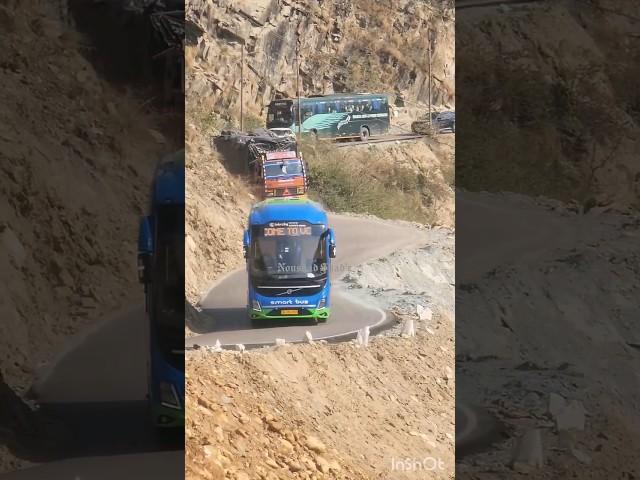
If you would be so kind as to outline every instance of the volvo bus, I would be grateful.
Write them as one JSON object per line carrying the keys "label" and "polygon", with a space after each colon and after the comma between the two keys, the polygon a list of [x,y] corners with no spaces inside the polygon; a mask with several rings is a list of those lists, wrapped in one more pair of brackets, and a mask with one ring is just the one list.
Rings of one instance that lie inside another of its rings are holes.
{"label": "volvo bus", "polygon": [[185,206],[184,173],[184,150],[162,159],[156,170],[151,191],[148,213],[140,222],[138,241],[138,277],[144,288],[149,344],[149,355],[147,368],[148,384],[148,397],[152,423],[163,431],[168,431],[170,427],[184,427],[184,316],[185,312],[184,279],[184,210]]}
{"label": "volvo bus", "polygon": [[306,319],[317,323],[326,321],[330,314],[330,259],[336,256],[336,244],[333,230],[329,227],[327,215],[320,205],[303,197],[284,197],[265,200],[255,205],[249,214],[248,227],[244,233],[243,245],[248,277],[248,293],[247,306],[249,318],[255,323],[271,319]]}
{"label": "volvo bus", "polygon": [[[288,128],[297,133],[307,134],[319,139],[356,138],[366,141],[370,136],[387,134],[390,126],[390,116],[388,98],[387,94],[335,94],[300,98],[300,117],[298,113],[298,99],[283,99],[271,101],[268,106],[266,127],[270,129],[279,128]],[[302,124],[300,128],[299,118]]]}

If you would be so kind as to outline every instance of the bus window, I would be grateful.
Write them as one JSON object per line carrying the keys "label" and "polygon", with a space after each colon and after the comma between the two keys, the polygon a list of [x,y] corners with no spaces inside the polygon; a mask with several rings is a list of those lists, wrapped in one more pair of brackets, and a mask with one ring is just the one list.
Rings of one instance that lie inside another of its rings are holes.
{"label": "bus window", "polygon": [[318,113],[325,113],[326,109],[326,105],[325,102],[319,102],[315,105],[317,105],[317,109]]}
{"label": "bus window", "polygon": [[381,102],[379,99],[375,99],[372,101],[373,111],[375,113],[379,113],[381,110]]}
{"label": "bus window", "polygon": [[303,123],[304,121],[312,116],[313,116],[312,106],[303,106],[302,109],[302,119]]}

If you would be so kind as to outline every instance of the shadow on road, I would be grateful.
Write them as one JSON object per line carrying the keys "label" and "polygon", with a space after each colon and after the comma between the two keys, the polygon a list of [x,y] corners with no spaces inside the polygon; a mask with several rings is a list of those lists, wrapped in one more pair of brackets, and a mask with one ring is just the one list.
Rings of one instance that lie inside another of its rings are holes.
{"label": "shadow on road", "polygon": [[267,320],[253,321],[248,317],[246,308],[221,308],[207,309],[197,312],[191,307],[194,312],[191,316],[188,316],[187,325],[192,332],[198,334],[204,334],[216,332],[232,331],[254,329],[262,329],[311,325],[315,325],[315,322],[309,319],[299,319]]}
{"label": "shadow on road", "polygon": [[456,459],[460,459],[468,455],[485,451],[490,448],[495,444],[506,439],[507,435],[505,430],[505,426],[486,410],[473,406],[457,402],[455,410],[456,419],[455,422],[456,440],[455,447]]}
{"label": "shadow on road", "polygon": [[33,410],[0,379],[1,400],[0,419],[0,444],[4,444],[18,458],[36,463],[42,463],[71,458],[91,456],[106,456],[176,450],[184,448],[184,429],[168,431],[160,437],[148,420],[147,401],[67,403],[43,404]]}
{"label": "shadow on road", "polygon": [[220,153],[222,162],[229,173],[237,175],[245,175],[249,173],[249,153],[247,148],[244,144],[230,140],[227,140],[217,136],[213,141],[215,148]]}

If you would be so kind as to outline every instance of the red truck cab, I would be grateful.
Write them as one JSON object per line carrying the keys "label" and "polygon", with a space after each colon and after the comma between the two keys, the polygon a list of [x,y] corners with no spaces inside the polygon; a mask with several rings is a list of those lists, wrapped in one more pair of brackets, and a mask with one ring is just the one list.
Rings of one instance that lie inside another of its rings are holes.
{"label": "red truck cab", "polygon": [[263,184],[264,194],[265,198],[274,197],[298,196],[306,194],[307,189],[307,171],[305,163],[301,157],[294,151],[279,151],[266,153],[261,163],[260,174]]}

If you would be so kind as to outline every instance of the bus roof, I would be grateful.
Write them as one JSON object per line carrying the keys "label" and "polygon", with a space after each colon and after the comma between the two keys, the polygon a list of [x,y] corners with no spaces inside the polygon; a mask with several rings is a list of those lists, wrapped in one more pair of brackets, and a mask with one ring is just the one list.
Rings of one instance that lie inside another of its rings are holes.
{"label": "bus roof", "polygon": [[[371,98],[388,97],[391,95],[387,93],[335,93],[337,94],[317,95],[306,97],[300,97],[301,101],[308,100],[320,101],[324,100],[327,101],[348,98]],[[297,98],[282,98],[273,100],[270,102],[287,101],[297,101]]]}
{"label": "bus roof", "polygon": [[252,209],[249,216],[249,225],[264,225],[270,222],[293,221],[306,221],[313,224],[323,224],[328,225],[327,214],[319,204],[306,198],[296,197],[289,197],[285,198],[278,198],[268,199],[256,204]]}
{"label": "bus roof", "polygon": [[166,156],[159,162],[156,169],[152,192],[153,196],[152,201],[155,205],[160,204],[185,204],[185,153],[183,149]]}

